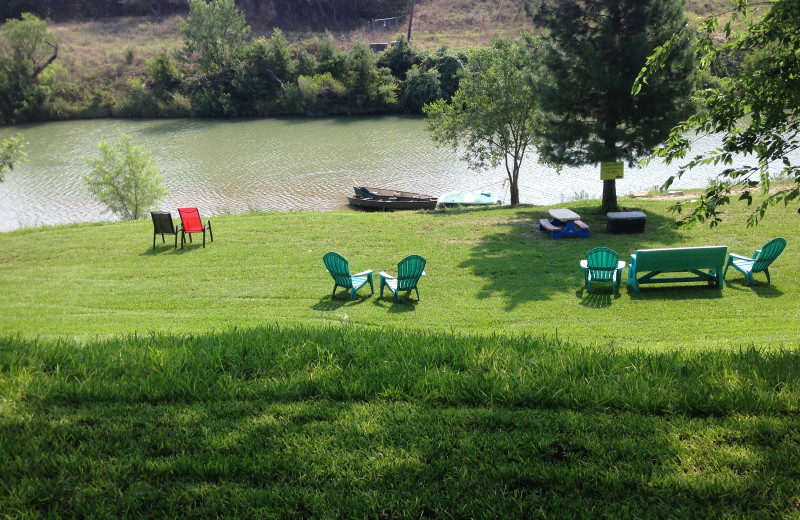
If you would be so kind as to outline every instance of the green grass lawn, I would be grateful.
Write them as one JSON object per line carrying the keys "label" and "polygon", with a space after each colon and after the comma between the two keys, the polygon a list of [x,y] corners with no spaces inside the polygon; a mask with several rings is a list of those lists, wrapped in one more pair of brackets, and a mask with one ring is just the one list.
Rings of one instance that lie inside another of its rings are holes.
{"label": "green grass lawn", "polygon": [[[592,226],[592,238],[552,240],[535,227],[545,208],[500,209],[422,213],[265,213],[212,218],[216,241],[202,249],[197,240],[182,251],[160,243],[152,250],[152,225],[149,221],[43,228],[0,234],[0,312],[2,332],[31,337],[75,337],[83,339],[134,332],[198,333],[269,324],[321,325],[345,322],[369,327],[552,336],[592,345],[655,349],[732,347],[752,344],[797,346],[800,311],[800,232],[793,209],[776,207],[758,227],[746,229],[741,211],[733,212],[721,227],[677,229],[665,202],[635,202],[648,213],[646,234],[609,235],[595,201],[569,204]],[[762,274],[752,289],[741,274],[731,269],[722,291],[699,284],[645,287],[640,294],[627,290],[623,282],[619,296],[613,296],[608,283],[587,294],[578,264],[588,250],[599,245],[614,248],[626,261],[637,248],[727,244],[730,252],[749,255],[774,236],[784,236],[790,245],[771,269],[774,283],[767,285]],[[427,258],[427,275],[420,284],[421,303],[395,302],[362,289],[353,303],[342,293],[331,299],[332,280],[325,271],[321,256],[332,249],[348,258],[353,272],[370,269],[396,273],[396,263],[407,254],[417,253]]]}
{"label": "green grass lawn", "polygon": [[[648,215],[646,234],[609,235],[595,201],[569,203],[592,227],[592,238],[551,240],[534,226],[545,207],[423,213],[268,213],[212,218],[216,241],[201,249],[197,240],[182,251],[160,243],[152,252],[152,224],[141,222],[53,227],[0,233],[0,517],[496,518],[585,517],[660,518],[800,518],[800,363],[798,286],[800,229],[794,208],[775,207],[757,228],[745,228],[742,208],[733,209],[722,227],[677,229],[664,201],[635,201]],[[761,274],[752,288],[733,270],[721,290],[702,284],[646,287],[614,296],[608,284],[587,295],[578,263],[588,249],[602,245],[617,250],[625,260],[636,248],[723,244],[746,256],[777,235],[790,243],[771,269],[772,285]],[[341,292],[331,301],[332,282],[320,259],[330,249],[347,256],[353,270],[394,271],[401,257],[416,252],[429,260],[419,302],[395,302],[362,289],[354,303]]]}

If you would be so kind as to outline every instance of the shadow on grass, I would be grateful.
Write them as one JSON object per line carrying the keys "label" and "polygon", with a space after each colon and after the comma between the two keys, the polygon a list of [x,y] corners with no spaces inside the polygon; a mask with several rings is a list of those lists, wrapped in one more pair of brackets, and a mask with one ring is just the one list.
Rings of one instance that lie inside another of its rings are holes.
{"label": "shadow on grass", "polygon": [[166,244],[157,244],[155,249],[150,247],[138,256],[152,256],[164,254],[179,254],[179,255],[191,253],[197,250],[201,251],[207,249],[209,245],[208,243],[206,248],[203,248],[202,243],[197,244],[187,243],[181,248],[180,244],[176,250],[174,245]]}
{"label": "shadow on grass", "polygon": [[308,401],[292,403],[222,397],[213,400],[155,404],[88,402],[53,407],[41,401],[21,402],[10,419],[19,423],[5,427],[8,461],[4,470],[5,497],[13,497],[14,511],[62,516],[114,516],[179,517],[190,509],[197,517],[246,516],[321,518],[325,517],[444,518],[460,513],[475,518],[587,517],[617,517],[620,510],[639,518],[661,510],[676,518],[738,517],[744,511],[756,516],[794,508],[796,472],[784,457],[796,451],[793,419],[767,417],[694,419],[620,412],[428,406],[416,403]]}
{"label": "shadow on grass", "polygon": [[603,308],[608,307],[612,304],[613,300],[621,298],[619,294],[614,294],[610,288],[607,292],[601,292],[595,289],[591,293],[586,291],[585,287],[575,292],[577,297],[580,299],[580,305],[589,308]]}
{"label": "shadow on grass", "polygon": [[[649,214],[645,233],[629,234],[611,234],[606,231],[606,217],[599,206],[578,208],[582,219],[592,230],[590,238],[575,238],[551,239],[549,234],[538,230],[538,220],[546,215],[546,208],[522,208],[510,218],[504,218],[496,224],[488,225],[472,250],[471,257],[459,266],[470,269],[474,275],[484,279],[485,283],[478,294],[478,298],[488,298],[498,294],[506,299],[506,308],[510,310],[525,302],[549,300],[554,293],[570,292],[583,285],[583,274],[579,267],[580,260],[585,258],[586,252],[596,247],[608,247],[616,251],[622,259],[629,261],[629,255],[639,248],[679,246],[681,238],[674,221],[656,214]],[[449,210],[433,213],[442,218],[459,212],[476,210]],[[565,271],[564,264],[575,268]],[[493,211],[488,207],[479,211]]]}
{"label": "shadow on grass", "polygon": [[765,298],[776,298],[782,296],[784,293],[773,285],[763,282],[755,281],[753,286],[748,285],[746,280],[743,276],[740,278],[735,278],[730,281],[726,280],[725,285],[726,288],[732,290],[737,291],[754,292],[758,297]]}
{"label": "shadow on grass", "polygon": [[181,248],[179,246],[177,249],[171,244],[157,244],[155,248],[150,247],[138,256],[152,256],[161,254],[174,253],[176,254],[182,252]]}
{"label": "shadow on grass", "polygon": [[393,295],[389,294],[388,296],[380,297],[376,298],[373,304],[378,307],[385,309],[391,314],[398,314],[412,312],[416,311],[416,307],[419,302],[416,300],[403,295],[399,296],[396,302]]}
{"label": "shadow on grass", "polygon": [[658,285],[640,286],[640,292],[636,292],[633,288],[628,287],[627,290],[631,300],[652,300],[650,299],[683,301],[688,300],[715,300],[723,298],[724,295],[723,290],[715,286],[705,285],[701,283],[696,283],[692,285]]}
{"label": "shadow on grass", "polygon": [[323,296],[316,304],[314,304],[311,308],[318,311],[332,311],[340,309],[344,307],[349,307],[363,303],[374,296],[368,293],[364,294],[357,293],[355,299],[351,301],[349,295],[349,290],[346,292],[340,292],[335,296],[332,299],[330,295]]}

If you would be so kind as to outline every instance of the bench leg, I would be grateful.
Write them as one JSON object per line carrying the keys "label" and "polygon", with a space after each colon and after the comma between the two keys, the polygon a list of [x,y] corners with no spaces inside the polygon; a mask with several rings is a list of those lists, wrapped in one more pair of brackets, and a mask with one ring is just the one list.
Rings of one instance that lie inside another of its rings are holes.
{"label": "bench leg", "polygon": [[639,284],[636,279],[636,271],[630,266],[628,274],[627,285],[635,290],[635,292],[640,292]]}

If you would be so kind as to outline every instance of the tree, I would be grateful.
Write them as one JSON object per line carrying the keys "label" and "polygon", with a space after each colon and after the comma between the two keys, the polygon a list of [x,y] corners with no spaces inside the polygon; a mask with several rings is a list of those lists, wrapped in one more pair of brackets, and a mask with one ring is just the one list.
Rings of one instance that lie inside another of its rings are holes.
{"label": "tree", "polygon": [[436,69],[422,70],[419,67],[415,66],[407,72],[405,83],[405,87],[400,97],[399,102],[405,111],[412,113],[421,113],[425,105],[436,101],[443,98],[440,83],[439,73]]}
{"label": "tree", "polygon": [[320,42],[316,57],[318,62],[317,73],[320,74],[330,73],[336,79],[340,81],[345,80],[348,69],[346,53],[338,49],[330,32],[326,32]]}
{"label": "tree", "polygon": [[44,101],[44,97],[37,90],[37,78],[45,68],[57,58],[59,38],[47,32],[47,22],[30,13],[24,13],[21,19],[11,19],[5,22],[0,33],[0,124],[15,120],[15,114],[20,111],[36,109]]}
{"label": "tree", "polygon": [[30,74],[34,77],[38,76],[45,68],[57,58],[59,38],[47,32],[47,22],[30,13],[23,13],[20,20],[14,19],[7,20],[3,27],[1,45],[0,49],[5,57],[17,62],[24,63],[26,67],[30,69]]}
{"label": "tree", "polygon": [[162,185],[163,180],[157,173],[155,164],[144,149],[134,144],[131,137],[120,132],[119,140],[113,144],[104,141],[99,144],[100,156],[87,161],[90,172],[83,178],[90,193],[114,213],[125,219],[139,219],[150,209],[161,201],[168,191]]}
{"label": "tree", "polygon": [[199,71],[206,73],[212,73],[230,66],[233,59],[241,55],[251,32],[243,14],[236,6],[234,0],[189,0],[189,15],[179,23],[179,29],[184,38],[183,59],[196,65]]}
{"label": "tree", "polygon": [[409,70],[415,65],[419,65],[422,60],[422,56],[418,53],[416,53],[411,43],[403,35],[399,35],[396,41],[386,50],[382,52],[378,58],[377,63],[379,67],[386,67],[391,70],[392,75],[396,78],[404,81]]}
{"label": "tree", "polygon": [[[546,114],[541,152],[543,161],[557,165],[578,165],[626,161],[632,166],[668,137],[671,127],[689,114],[691,107],[688,101],[693,88],[694,67],[688,34],[675,41],[673,52],[664,63],[663,73],[652,80],[639,96],[631,96],[631,87],[639,71],[655,48],[681,30],[687,23],[682,0],[541,0],[536,8],[527,8],[535,24],[549,30],[548,40],[550,44],[542,62],[550,74],[548,84],[542,89],[541,108]],[[605,180],[602,205],[605,211],[617,208],[616,184],[614,180]]]}
{"label": "tree", "polygon": [[522,40],[512,41],[497,38],[489,48],[475,48],[470,52],[466,68],[461,72],[459,88],[449,103],[442,99],[425,106],[424,111],[428,118],[427,128],[434,141],[462,151],[463,157],[473,168],[495,167],[504,161],[510,187],[511,205],[519,204],[519,172],[526,150],[535,142],[539,129],[537,124],[538,112],[537,95],[534,91],[528,67],[528,48]]}
{"label": "tree", "polygon": [[[748,227],[757,224],[770,206],[780,202],[787,204],[800,198],[800,166],[790,156],[800,148],[800,32],[800,7],[796,0],[775,0],[765,14],[751,8],[746,0],[736,0],[731,18],[724,28],[727,42],[717,46],[718,20],[714,15],[704,21],[697,49],[702,69],[712,70],[717,62],[731,55],[742,55],[746,57],[741,67],[736,68],[717,84],[697,92],[695,96],[701,107],[698,113],[675,127],[666,144],[655,151],[655,156],[664,157],[667,163],[685,158],[691,147],[686,135],[693,131],[697,134],[722,133],[722,144],[718,149],[696,156],[680,167],[678,176],[697,166],[707,164],[731,166],[735,156],[752,156],[757,160],[755,164],[725,168],[704,194],[683,221],[708,221],[712,227],[721,222],[722,208],[738,193],[738,199],[752,205],[752,191],[759,186],[765,197],[748,217]],[[650,57],[634,88],[635,93],[660,76],[663,64],[673,52],[674,40],[670,40]],[[771,181],[776,176],[794,181],[787,187],[771,191]],[[737,33],[733,32],[734,23],[743,28]],[[683,206],[679,204],[672,208],[679,212]],[[665,188],[674,181],[673,177],[666,182]]]}
{"label": "tree", "polygon": [[183,88],[190,98],[193,110],[196,114],[213,116],[225,115],[232,116],[242,115],[238,112],[242,105],[237,98],[237,78],[242,77],[245,66],[243,58],[250,32],[244,16],[236,6],[234,0],[190,0],[189,5],[190,12],[186,19],[180,21],[179,29],[184,39],[184,47],[180,55],[183,60],[190,65],[190,74],[184,77]]}
{"label": "tree", "polygon": [[358,40],[354,44],[350,55],[347,61],[348,69],[346,84],[351,101],[351,105],[362,111],[382,110],[395,104],[397,99],[396,94],[397,85],[395,80],[388,69],[377,67],[374,52],[362,41]]}
{"label": "tree", "polygon": [[24,143],[22,134],[18,134],[7,139],[0,139],[0,183],[4,180],[5,174],[7,170],[12,170],[17,163],[25,160],[25,154],[23,150]]}

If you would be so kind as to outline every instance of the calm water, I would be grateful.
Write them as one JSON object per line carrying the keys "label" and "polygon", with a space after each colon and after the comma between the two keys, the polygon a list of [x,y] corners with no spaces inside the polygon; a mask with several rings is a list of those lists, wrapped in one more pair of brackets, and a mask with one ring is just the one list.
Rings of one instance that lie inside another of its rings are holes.
{"label": "calm water", "polygon": [[[87,192],[80,179],[86,172],[86,159],[97,155],[98,142],[115,139],[120,131],[129,134],[154,157],[169,193],[159,208],[177,213],[176,207],[197,206],[203,216],[259,210],[296,211],[344,210],[354,184],[409,190],[436,195],[451,191],[490,190],[508,199],[504,167],[482,172],[473,171],[450,150],[437,148],[427,136],[424,119],[413,117],[356,118],[225,120],[96,120],[59,122],[0,128],[0,138],[24,132],[29,160],[10,173],[0,185],[0,232],[33,226],[114,219]],[[581,196],[600,198],[602,187],[597,167],[566,169],[560,174],[538,163],[534,155],[527,157],[520,178],[522,203],[551,204]],[[663,183],[674,169],[656,163],[643,170],[626,169],[625,179],[618,181],[618,195],[644,190]],[[704,186],[714,174],[713,168],[694,172],[674,185],[676,189]],[[700,142],[700,148],[715,145]]]}

